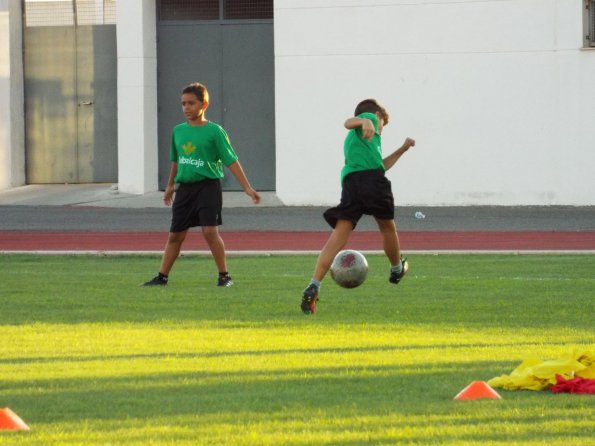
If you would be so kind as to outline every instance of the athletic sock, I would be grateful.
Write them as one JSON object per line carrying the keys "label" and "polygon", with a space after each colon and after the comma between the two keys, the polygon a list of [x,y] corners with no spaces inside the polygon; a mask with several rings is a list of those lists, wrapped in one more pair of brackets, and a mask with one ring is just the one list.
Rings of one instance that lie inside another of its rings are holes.
{"label": "athletic sock", "polygon": [[160,272],[158,273],[158,277],[166,280],[168,279],[168,275],[164,274]]}
{"label": "athletic sock", "polygon": [[219,276],[222,277],[228,276],[228,272],[226,271],[224,272],[219,272]]}
{"label": "athletic sock", "polygon": [[400,262],[395,266],[392,266],[391,269],[391,273],[394,272],[394,273],[399,274],[402,272],[403,268],[403,266],[402,261],[398,261]]}

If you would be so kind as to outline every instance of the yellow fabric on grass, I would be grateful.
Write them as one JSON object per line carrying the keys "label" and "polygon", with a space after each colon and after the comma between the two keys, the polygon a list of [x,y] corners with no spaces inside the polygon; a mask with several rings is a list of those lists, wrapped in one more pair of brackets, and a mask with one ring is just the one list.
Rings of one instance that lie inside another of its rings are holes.
{"label": "yellow fabric on grass", "polygon": [[556,374],[560,374],[566,379],[570,379],[576,376],[589,379],[595,379],[595,356],[591,352],[575,350],[558,359],[542,361],[536,358],[527,358],[509,375],[504,375],[493,378],[487,382],[490,386],[503,388],[509,390],[542,390],[548,388],[556,383]]}

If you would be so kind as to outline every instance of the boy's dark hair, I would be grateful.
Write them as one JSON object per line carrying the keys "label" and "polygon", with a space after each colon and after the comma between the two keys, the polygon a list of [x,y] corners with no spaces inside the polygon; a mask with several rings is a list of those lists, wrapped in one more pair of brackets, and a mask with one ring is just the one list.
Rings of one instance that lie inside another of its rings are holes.
{"label": "boy's dark hair", "polygon": [[182,94],[194,94],[200,102],[209,102],[209,94],[207,88],[203,84],[196,82],[190,84],[183,88]]}
{"label": "boy's dark hair", "polygon": [[370,113],[380,113],[384,121],[384,125],[388,124],[389,120],[389,115],[385,108],[376,101],[378,100],[371,98],[362,101],[357,105],[353,116],[358,116],[359,114],[367,112]]}

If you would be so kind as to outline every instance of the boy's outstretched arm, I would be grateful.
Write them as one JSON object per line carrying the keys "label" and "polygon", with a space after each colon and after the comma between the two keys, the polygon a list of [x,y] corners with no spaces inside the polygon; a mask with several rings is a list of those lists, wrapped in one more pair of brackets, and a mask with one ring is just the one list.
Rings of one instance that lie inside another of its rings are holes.
{"label": "boy's outstretched arm", "polygon": [[412,147],[415,146],[415,140],[411,138],[406,138],[406,139],[402,146],[391,154],[384,158],[383,161],[384,167],[386,171],[390,169],[399,159],[402,155]]}
{"label": "boy's outstretched arm", "polygon": [[364,139],[370,140],[374,136],[375,130],[373,122],[370,119],[354,117],[351,117],[346,120],[344,124],[345,128],[350,130],[356,128],[361,127],[362,131],[362,135]]}
{"label": "boy's outstretched arm", "polygon": [[244,190],[246,194],[250,196],[254,204],[259,204],[261,198],[257,191],[253,189],[248,180],[239,161],[235,161],[235,162],[228,166],[229,169],[240,184]]}

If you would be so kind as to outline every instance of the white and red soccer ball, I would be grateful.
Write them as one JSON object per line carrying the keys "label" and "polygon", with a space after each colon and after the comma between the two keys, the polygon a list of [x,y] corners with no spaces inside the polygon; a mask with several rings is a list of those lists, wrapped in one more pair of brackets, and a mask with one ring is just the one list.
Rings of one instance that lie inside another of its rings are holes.
{"label": "white and red soccer ball", "polygon": [[364,255],[357,251],[353,250],[343,250],[338,253],[334,259],[331,266],[330,271],[331,276],[336,283],[344,288],[354,288],[362,284],[366,279],[368,272],[368,264]]}

